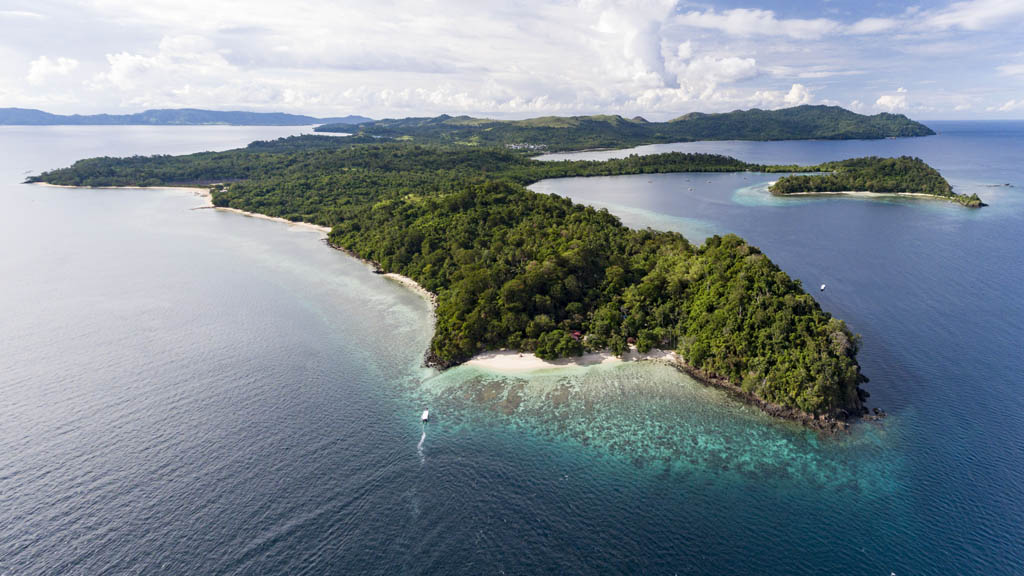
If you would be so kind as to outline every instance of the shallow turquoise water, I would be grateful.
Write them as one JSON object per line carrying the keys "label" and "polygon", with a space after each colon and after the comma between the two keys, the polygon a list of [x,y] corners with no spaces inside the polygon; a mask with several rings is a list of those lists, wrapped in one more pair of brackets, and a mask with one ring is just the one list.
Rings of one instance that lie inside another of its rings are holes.
{"label": "shallow turquoise water", "polygon": [[[807,285],[830,284],[816,299],[865,337],[861,355],[873,400],[892,414],[883,424],[863,424],[846,437],[830,438],[767,417],[662,365],[632,364],[514,378],[463,367],[440,374],[419,366],[431,332],[424,300],[323,244],[314,231],[194,207],[200,202],[186,193],[146,190],[66,190],[18,185],[25,172],[63,165],[83,156],[220,149],[286,133],[282,129],[109,127],[0,130],[0,191],[8,208],[0,214],[0,319],[0,410],[0,573],[449,573],[928,574],[1021,572],[1024,516],[1024,406],[1016,364],[1024,322],[1020,300],[1023,176],[1001,159],[1020,156],[1023,137],[1011,128],[944,130],[941,138],[861,143],[743,143],[735,154],[753,162],[794,154],[796,162],[876,148],[922,155],[960,187],[976,186],[993,207],[974,212],[941,203],[836,199],[774,199],[764,194],[760,175],[646,176],[545,182],[540,188],[608,207],[632,224],[674,228],[688,235],[739,232]],[[417,416],[427,406],[433,420],[423,427]]]}

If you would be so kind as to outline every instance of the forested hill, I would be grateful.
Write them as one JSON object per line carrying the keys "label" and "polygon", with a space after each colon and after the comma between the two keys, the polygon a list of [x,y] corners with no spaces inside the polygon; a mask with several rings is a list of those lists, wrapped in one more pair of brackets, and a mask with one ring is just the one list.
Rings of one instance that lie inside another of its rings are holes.
{"label": "forested hill", "polygon": [[534,193],[522,185],[542,177],[682,171],[733,171],[758,168],[725,156],[677,153],[599,162],[543,163],[501,148],[440,147],[316,137],[257,144],[241,150],[189,155],[82,160],[69,168],[46,173],[31,180],[63,184],[118,185],[230,182],[214,188],[213,204],[331,226],[330,243],[376,263],[384,270],[406,275],[437,295],[436,330],[429,349],[434,363],[449,367],[485,350],[509,348],[533,351],[545,359],[579,354],[589,349],[609,349],[618,354],[632,344],[642,351],[655,347],[676,350],[702,375],[725,379],[762,401],[812,414],[841,416],[862,412],[862,376],[856,359],[858,340],[842,322],[826,313],[802,287],[755,248],[734,235],[711,238],[697,247],[676,233],[629,229],[611,214],[557,196]]}
{"label": "forested hill", "polygon": [[338,127],[372,121],[364,116],[351,116],[331,118],[317,118],[309,116],[281,113],[266,113],[235,111],[218,111],[195,109],[157,109],[133,114],[59,115],[33,109],[11,108],[0,108],[0,125],[233,125],[256,126],[297,126],[330,123],[337,132]]}
{"label": "forested hill", "polygon": [[[563,117],[542,117],[525,120],[503,121],[462,116],[450,117],[391,119],[358,124],[357,133],[383,138],[404,139],[419,143],[509,146],[538,152],[577,150],[593,148],[625,148],[644,144],[710,140],[871,139],[933,135],[931,129],[900,114],[882,113],[870,116],[858,114],[840,107],[805,105],[786,109],[769,111],[756,109],[717,114],[692,113],[667,122],[649,122],[642,118],[626,119],[615,115]],[[353,132],[353,126],[326,124],[315,129],[322,132]]]}

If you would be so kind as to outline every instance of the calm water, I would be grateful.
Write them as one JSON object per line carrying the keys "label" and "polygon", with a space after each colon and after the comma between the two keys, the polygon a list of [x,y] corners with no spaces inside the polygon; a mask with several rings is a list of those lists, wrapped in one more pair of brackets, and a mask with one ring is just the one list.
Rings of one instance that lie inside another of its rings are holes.
{"label": "calm water", "polygon": [[[223,149],[292,132],[290,128],[0,128],[0,235],[0,343],[0,574],[362,573],[939,574],[1024,572],[1024,394],[1017,366],[1022,348],[1024,264],[1024,124],[935,124],[940,137],[876,142],[726,143],[678,145],[682,149],[722,151],[750,161],[814,162],[870,153],[919,155],[937,167],[962,191],[976,191],[993,206],[977,212],[937,202],[770,198],[763,175],[673,175],[542,182],[536,188],[608,207],[633,224],[682,230],[695,239],[710,233],[738,232],[807,285],[830,284],[818,301],[865,337],[861,357],[874,403],[892,414],[882,425],[862,424],[847,438],[831,439],[768,418],[658,365],[641,365],[556,372],[515,379],[462,367],[439,375],[418,365],[431,334],[425,301],[322,244],[319,233],[208,209],[186,191],[70,190],[18,185],[25,172],[65,165],[79,157]],[[416,419],[424,406],[435,416],[425,428]]]}

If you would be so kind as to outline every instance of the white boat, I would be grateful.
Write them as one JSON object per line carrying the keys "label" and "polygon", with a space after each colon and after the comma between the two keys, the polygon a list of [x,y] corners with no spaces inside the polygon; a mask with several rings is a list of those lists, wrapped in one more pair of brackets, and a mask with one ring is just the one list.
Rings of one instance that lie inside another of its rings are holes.
{"label": "white boat", "polygon": [[422,414],[421,421],[425,422],[429,420],[429,412],[428,410],[424,410]]}
{"label": "white boat", "polygon": [[824,291],[826,288],[826,284],[821,284],[820,289],[820,291]]}

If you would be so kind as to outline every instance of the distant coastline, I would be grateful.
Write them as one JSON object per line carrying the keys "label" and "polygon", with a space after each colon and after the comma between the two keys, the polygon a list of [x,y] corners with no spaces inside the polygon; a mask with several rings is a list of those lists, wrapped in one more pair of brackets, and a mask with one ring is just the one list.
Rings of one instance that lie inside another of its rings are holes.
{"label": "distant coastline", "polygon": [[307,115],[271,112],[225,111],[185,108],[179,109],[154,109],[132,114],[117,114],[67,115],[53,114],[37,109],[15,108],[0,108],[0,126],[71,126],[75,125],[108,126],[140,125],[145,126],[191,126],[214,125],[247,126],[308,126],[328,124],[344,126],[373,121],[369,117],[354,115],[339,117],[319,118]]}

